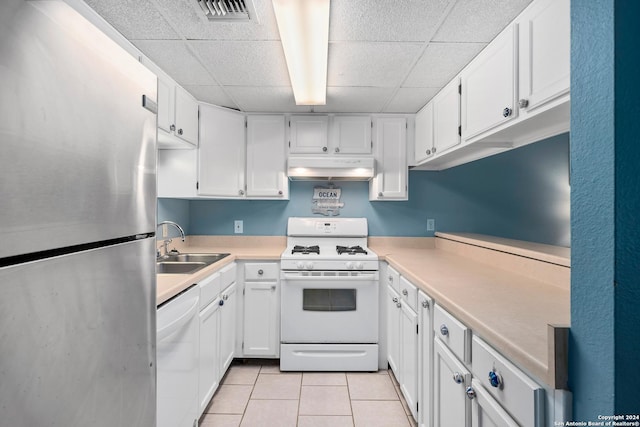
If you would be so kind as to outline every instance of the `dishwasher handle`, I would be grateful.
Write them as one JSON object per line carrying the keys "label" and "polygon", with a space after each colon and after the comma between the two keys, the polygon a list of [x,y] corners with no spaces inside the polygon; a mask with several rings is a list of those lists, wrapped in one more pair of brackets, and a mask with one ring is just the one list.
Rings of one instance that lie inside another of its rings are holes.
{"label": "dishwasher handle", "polygon": [[196,299],[194,304],[183,314],[175,320],[170,323],[161,329],[158,330],[156,334],[156,340],[160,341],[173,333],[188,323],[191,318],[197,313],[199,305],[199,299]]}

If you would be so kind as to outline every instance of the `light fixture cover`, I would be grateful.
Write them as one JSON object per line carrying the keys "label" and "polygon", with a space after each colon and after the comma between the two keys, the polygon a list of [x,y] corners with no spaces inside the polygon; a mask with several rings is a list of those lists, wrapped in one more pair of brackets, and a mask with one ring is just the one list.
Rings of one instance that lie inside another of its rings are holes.
{"label": "light fixture cover", "polygon": [[297,105],[326,105],[327,70],[328,42],[330,0],[272,0],[273,6],[295,99]]}

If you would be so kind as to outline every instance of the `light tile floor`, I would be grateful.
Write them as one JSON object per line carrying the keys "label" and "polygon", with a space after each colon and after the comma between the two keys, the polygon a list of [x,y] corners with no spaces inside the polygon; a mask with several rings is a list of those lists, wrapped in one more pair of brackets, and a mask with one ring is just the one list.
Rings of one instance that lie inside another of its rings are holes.
{"label": "light tile floor", "polygon": [[416,425],[402,396],[393,374],[389,371],[380,371],[376,373],[298,373],[280,372],[276,361],[267,360],[244,363],[233,363],[200,420],[200,427],[415,427]]}

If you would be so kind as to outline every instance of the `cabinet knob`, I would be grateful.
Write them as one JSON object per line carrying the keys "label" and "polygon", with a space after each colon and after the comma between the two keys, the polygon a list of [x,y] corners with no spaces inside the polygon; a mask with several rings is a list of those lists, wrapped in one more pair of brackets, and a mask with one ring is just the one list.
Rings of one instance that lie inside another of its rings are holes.
{"label": "cabinet knob", "polygon": [[394,303],[398,303],[398,299],[397,297],[393,297],[392,300]]}
{"label": "cabinet knob", "polygon": [[399,303],[396,303],[396,307],[399,308],[401,308],[401,303],[397,302]]}
{"label": "cabinet knob", "polygon": [[422,305],[424,308],[428,308],[429,306],[429,302],[427,300],[423,300],[425,301],[422,301]]}
{"label": "cabinet knob", "polygon": [[381,192],[379,192],[378,195],[378,197],[383,197],[383,193]]}
{"label": "cabinet knob", "polygon": [[221,299],[219,302],[219,306],[223,306],[224,305],[224,301]]}
{"label": "cabinet knob", "polygon": [[471,387],[467,387],[465,392],[469,400],[473,400],[476,396],[476,394],[475,390]]}
{"label": "cabinet knob", "polygon": [[512,109],[508,107],[507,107],[503,109],[503,117],[509,117],[512,113]]}
{"label": "cabinet knob", "polygon": [[488,378],[491,386],[495,388],[502,388],[503,383],[502,378],[499,374],[494,371],[496,370],[489,371]]}
{"label": "cabinet knob", "polygon": [[275,291],[276,289],[276,285],[272,285],[271,288],[272,291]]}
{"label": "cabinet knob", "polygon": [[402,293],[404,296],[408,296],[408,292],[407,289],[403,289],[402,292]]}
{"label": "cabinet knob", "polygon": [[529,101],[526,99],[520,99],[519,102],[519,107],[522,108],[527,108],[529,104]]}
{"label": "cabinet knob", "polygon": [[176,128],[175,124],[171,124],[170,127],[170,131],[175,131],[176,129]]}
{"label": "cabinet knob", "polygon": [[239,194],[240,196],[244,195],[244,190],[239,190]]}
{"label": "cabinet knob", "polygon": [[229,297],[227,294],[224,294],[222,298],[224,301],[227,301]]}
{"label": "cabinet knob", "polygon": [[432,153],[435,154],[436,152],[436,147],[433,147],[432,149]]}
{"label": "cabinet knob", "polygon": [[327,152],[328,150],[328,149],[326,146],[322,148],[323,153],[324,152]]}
{"label": "cabinet knob", "polygon": [[339,147],[336,147],[335,150],[336,153],[339,153],[340,151]]}
{"label": "cabinet knob", "polygon": [[181,128],[180,129],[179,128],[177,132],[178,134],[179,135],[183,135],[183,129]]}
{"label": "cabinet knob", "polygon": [[440,326],[440,331],[441,335],[446,336],[449,334],[448,327],[444,324]]}
{"label": "cabinet knob", "polygon": [[429,149],[427,149],[426,152],[427,155],[431,155],[431,150]]}
{"label": "cabinet knob", "polygon": [[453,381],[458,384],[460,384],[464,381],[464,377],[458,372],[454,372],[453,375]]}
{"label": "cabinet knob", "polygon": [[278,193],[278,195],[283,195],[283,191],[281,190],[279,190]]}
{"label": "cabinet knob", "polygon": [[389,282],[393,282],[393,276],[389,276],[388,279]]}
{"label": "cabinet knob", "polygon": [[264,271],[261,269],[258,270],[258,275],[263,275]]}

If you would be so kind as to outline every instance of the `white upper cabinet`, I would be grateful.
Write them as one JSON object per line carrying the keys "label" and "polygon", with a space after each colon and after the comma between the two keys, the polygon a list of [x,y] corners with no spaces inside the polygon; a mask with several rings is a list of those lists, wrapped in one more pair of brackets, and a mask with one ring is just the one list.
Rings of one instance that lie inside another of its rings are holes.
{"label": "white upper cabinet", "polygon": [[370,154],[372,145],[371,133],[372,121],[370,116],[334,116],[332,126],[332,138],[333,152],[337,154]]}
{"label": "white upper cabinet", "polygon": [[157,169],[157,197],[166,198],[193,198],[197,197],[197,185],[198,177],[197,171],[198,155],[197,150],[163,150],[158,150]]}
{"label": "white upper cabinet", "polygon": [[171,82],[158,76],[158,103],[157,124],[158,128],[168,133],[171,132],[172,125],[174,125],[175,95],[175,85]]}
{"label": "white upper cabinet", "polygon": [[175,86],[175,132],[176,136],[194,145],[198,145],[198,103],[189,93],[180,86]]}
{"label": "white upper cabinet", "polygon": [[248,115],[247,120],[247,148],[246,159],[247,197],[253,197],[288,198],[289,187],[286,172],[285,127],[285,117],[281,115]]}
{"label": "white upper cabinet", "polygon": [[516,85],[515,81],[517,38],[516,29],[512,24],[489,44],[461,73],[462,139],[466,140],[480,134],[517,117],[518,110],[515,106]]}
{"label": "white upper cabinet", "polygon": [[229,198],[239,198],[245,196],[245,117],[242,113],[202,103],[200,107],[200,134],[198,180],[199,184],[198,195]]}
{"label": "white upper cabinet", "polygon": [[433,155],[434,138],[433,135],[434,128],[433,117],[433,102],[429,102],[416,114],[415,123],[415,133],[414,156],[415,163],[421,163]]}
{"label": "white upper cabinet", "polygon": [[569,92],[570,84],[570,0],[537,0],[517,19],[520,51],[519,58],[519,96],[521,110],[527,114]]}
{"label": "white upper cabinet", "polygon": [[433,99],[433,114],[434,128],[433,132],[434,144],[432,151],[436,155],[460,144],[460,105],[459,82],[458,78],[455,78],[440,91]]}
{"label": "white upper cabinet", "polygon": [[329,116],[301,115],[295,115],[290,117],[289,125],[290,127],[290,145],[289,152],[292,154],[320,154],[329,152],[328,142]]}
{"label": "white upper cabinet", "polygon": [[380,117],[375,119],[375,155],[376,169],[374,178],[370,182],[370,200],[408,200],[408,174],[406,140],[407,120],[403,117]]}

